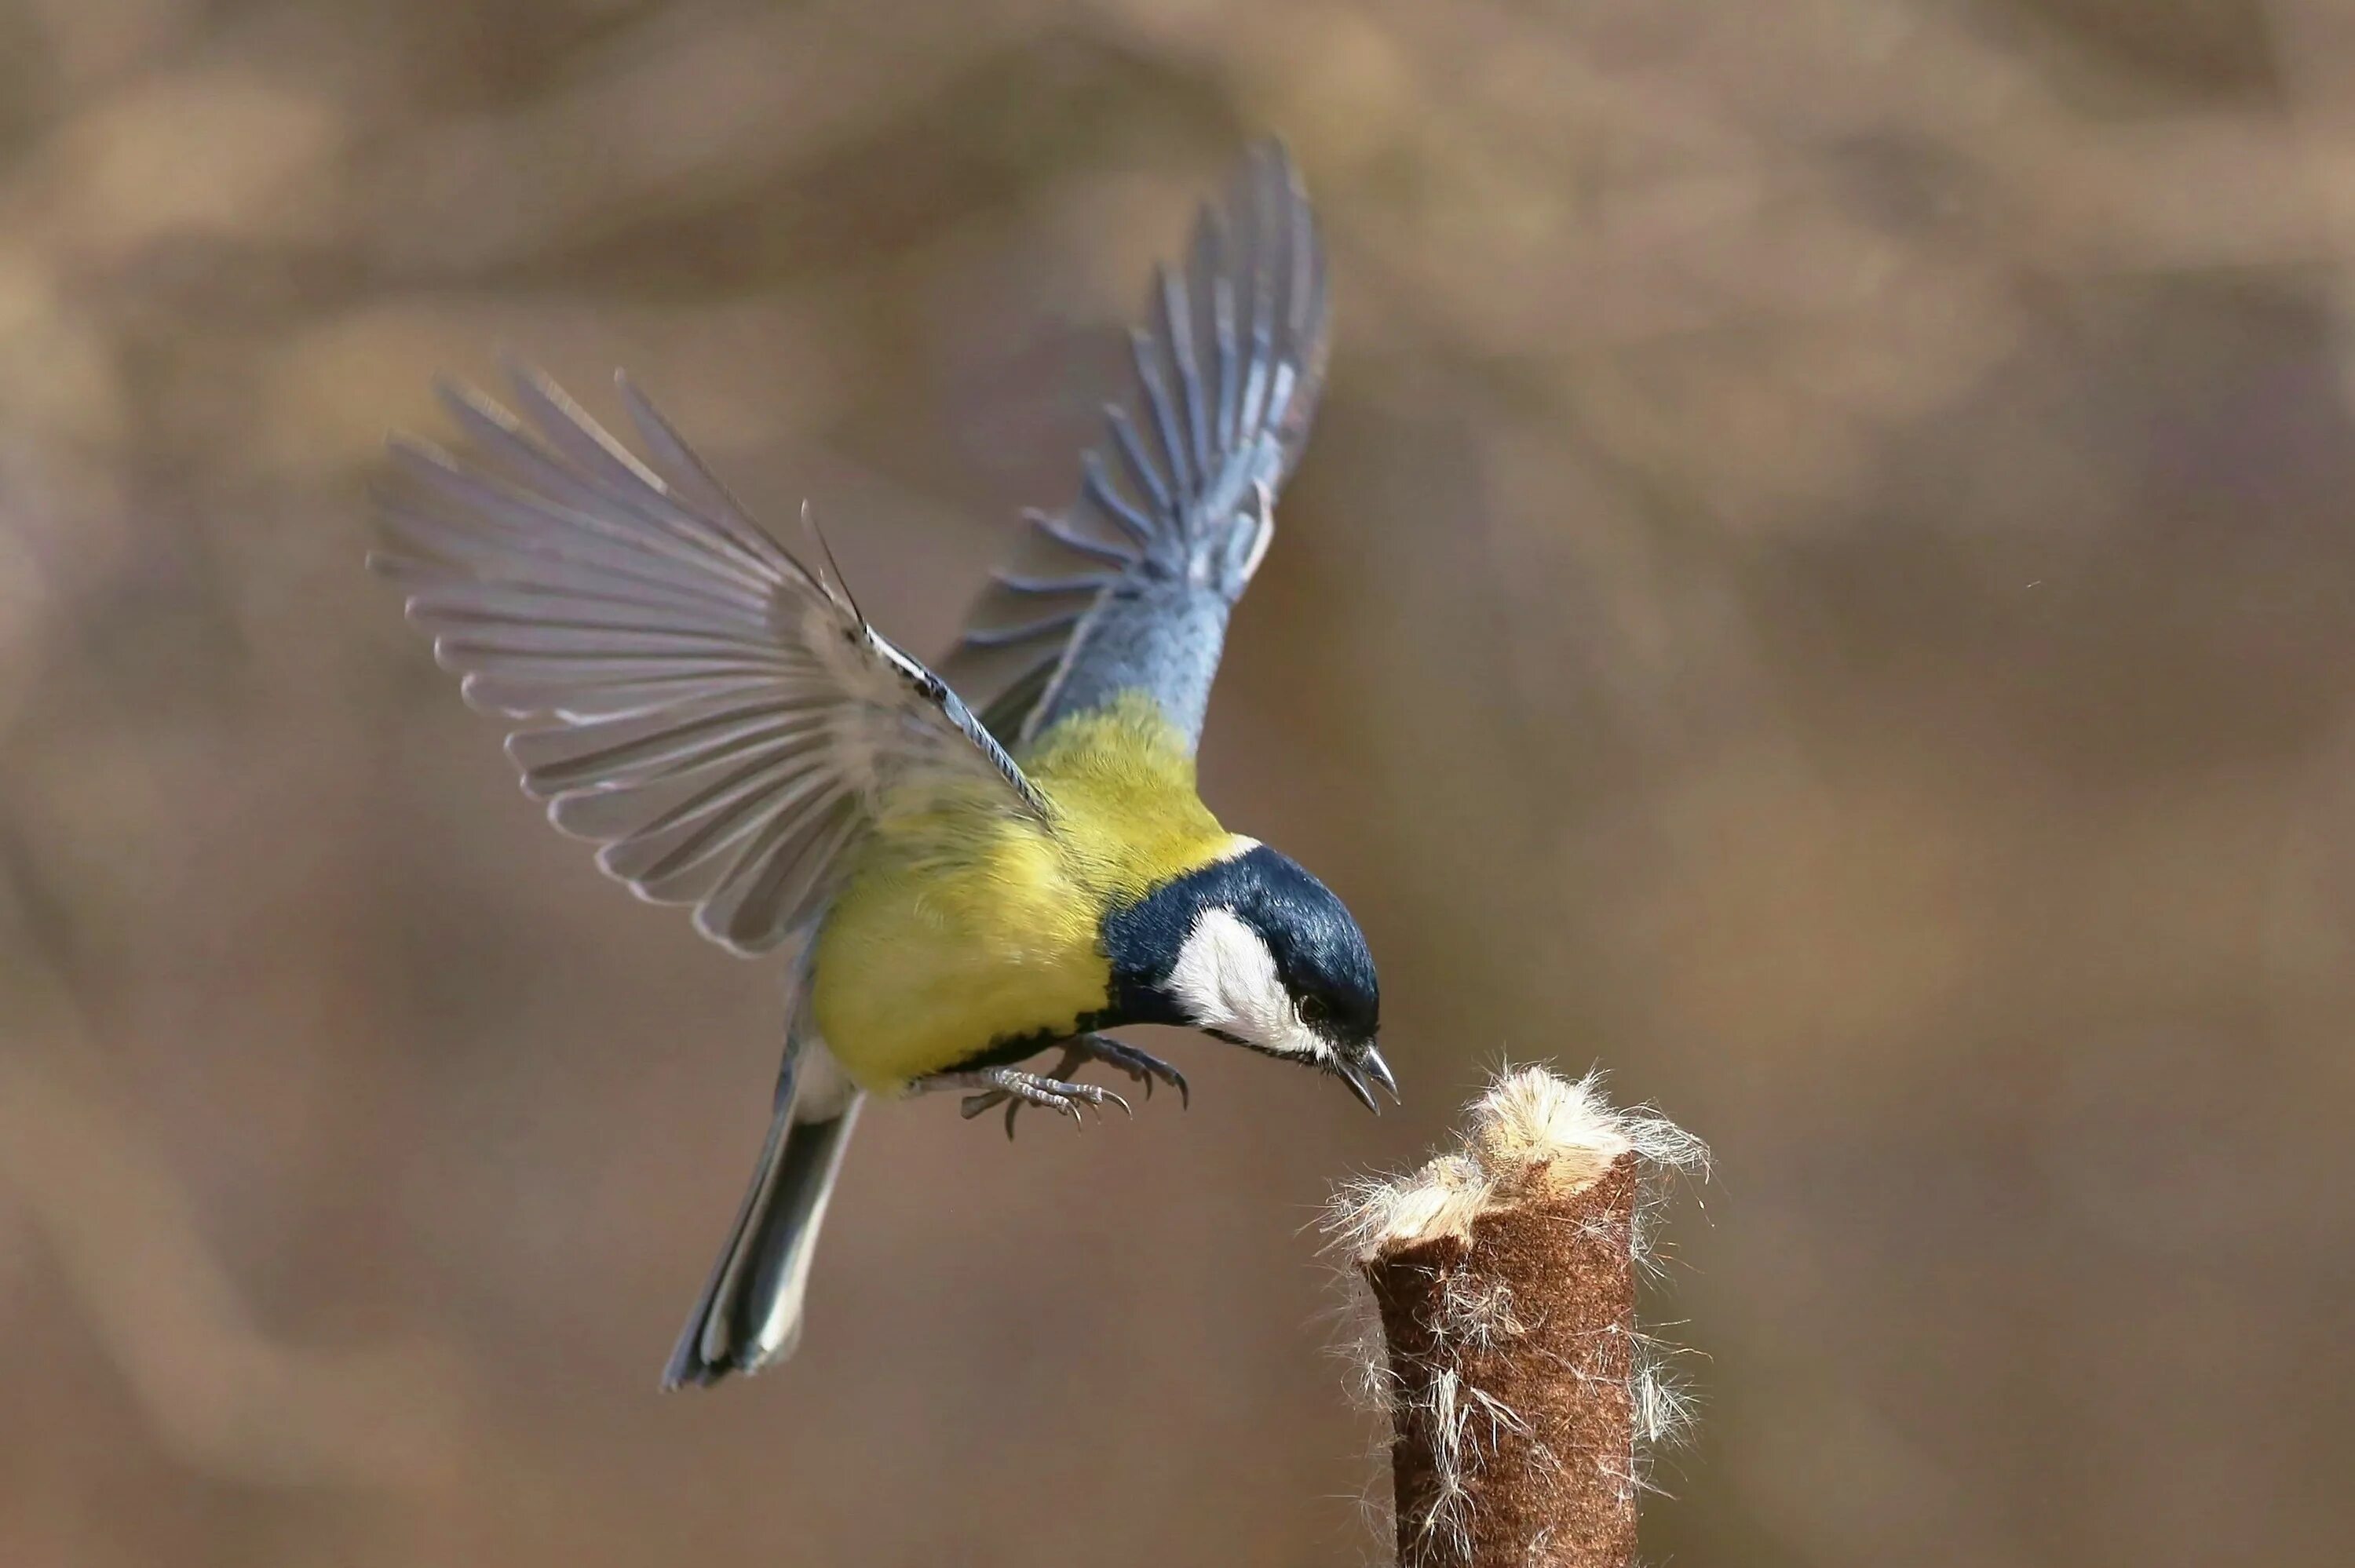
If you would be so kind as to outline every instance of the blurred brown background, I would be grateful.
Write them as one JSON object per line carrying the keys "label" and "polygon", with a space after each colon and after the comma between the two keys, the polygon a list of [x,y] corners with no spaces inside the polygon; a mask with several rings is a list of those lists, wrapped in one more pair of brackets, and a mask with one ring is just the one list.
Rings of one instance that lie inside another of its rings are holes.
{"label": "blurred brown background", "polygon": [[[1333,1181],[1413,1158],[1500,1055],[1602,1064],[1716,1145],[1721,1178],[1680,1218],[1673,1298],[1707,1415],[1646,1522],[1652,1555],[1672,1564],[2326,1564],[2348,1551],[2355,820],[2355,10],[2332,0],[1379,0],[1369,4],[851,0],[6,0],[0,39],[0,1563],[16,1564],[1354,1564],[1368,1430],[1344,1404],[1310,1220]],[[772,517],[813,499],[878,622],[935,652],[1021,503],[1062,501],[1146,270],[1252,134],[1292,140],[1331,237],[1340,336],[1325,410],[1213,707],[1205,791],[1231,822],[1299,853],[1353,900],[1380,955],[1406,1114],[1371,1121],[1330,1084],[1182,1041],[1197,1098],[1084,1138],[962,1124],[944,1102],[870,1116],[834,1215],[802,1357],[717,1395],[658,1397],[655,1380],[758,1145],[779,1027],[778,983],[612,887],[517,795],[496,745],[362,572],[364,477],[389,425],[436,430],[431,374],[488,375],[511,345],[583,387],[627,364]]]}

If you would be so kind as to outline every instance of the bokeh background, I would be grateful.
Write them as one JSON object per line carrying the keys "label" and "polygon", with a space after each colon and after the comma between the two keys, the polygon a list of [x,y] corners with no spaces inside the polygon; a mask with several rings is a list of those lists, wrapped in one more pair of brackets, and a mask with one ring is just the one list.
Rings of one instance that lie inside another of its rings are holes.
{"label": "bokeh background", "polygon": [[[2327,1564],[2348,1552],[2355,1076],[2355,12],[2333,0],[8,0],[0,6],[0,1556],[7,1564],[1355,1564],[1369,1430],[1345,1403],[1312,1220],[1336,1180],[1413,1160],[1499,1058],[1597,1064],[1714,1143],[1720,1176],[1678,1220],[1673,1321],[1706,1414],[1646,1520],[1651,1555],[1678,1564]],[[438,431],[428,380],[523,351],[588,391],[626,364],[770,516],[814,502],[871,615],[918,651],[937,651],[1022,503],[1062,502],[1146,273],[1250,137],[1288,137],[1325,214],[1340,334],[1319,428],[1232,641],[1204,754],[1212,804],[1327,874],[1370,929],[1408,1109],[1373,1121],[1328,1083],[1180,1040],[1196,1099],[1080,1139],[1039,1124],[1014,1146],[938,1101],[868,1118],[834,1213],[801,1358],[753,1383],[663,1398],[655,1376],[758,1146],[779,1028],[779,980],[620,894],[517,795],[498,749],[362,570],[365,479],[389,426]]]}

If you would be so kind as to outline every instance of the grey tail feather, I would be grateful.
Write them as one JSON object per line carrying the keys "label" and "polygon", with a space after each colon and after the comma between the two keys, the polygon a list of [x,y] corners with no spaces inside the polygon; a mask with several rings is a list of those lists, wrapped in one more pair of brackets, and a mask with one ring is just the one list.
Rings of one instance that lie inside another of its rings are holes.
{"label": "grey tail feather", "polygon": [[730,1238],[685,1326],[664,1374],[664,1389],[711,1384],[734,1371],[750,1374],[791,1354],[800,1332],[804,1298],[815,1243],[863,1096],[854,1095],[838,1112],[822,1119],[796,1122],[790,1084],[781,1084],[776,1112]]}

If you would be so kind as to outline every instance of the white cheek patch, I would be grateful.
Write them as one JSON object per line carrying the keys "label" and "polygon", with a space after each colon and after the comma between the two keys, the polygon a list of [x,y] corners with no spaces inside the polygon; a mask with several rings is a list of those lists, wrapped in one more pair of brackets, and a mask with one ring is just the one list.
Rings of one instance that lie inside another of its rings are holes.
{"label": "white cheek patch", "polygon": [[1182,946],[1167,984],[1197,1027],[1225,1032],[1266,1049],[1307,1058],[1321,1058],[1330,1054],[1326,1043],[1301,1021],[1263,938],[1231,910],[1213,907],[1203,912]]}

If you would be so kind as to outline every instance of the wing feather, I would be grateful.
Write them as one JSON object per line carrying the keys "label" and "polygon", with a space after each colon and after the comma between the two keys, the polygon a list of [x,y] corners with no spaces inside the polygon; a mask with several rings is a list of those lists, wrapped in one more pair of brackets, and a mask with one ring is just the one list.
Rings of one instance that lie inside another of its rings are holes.
{"label": "wing feather", "polygon": [[[1327,347],[1325,265],[1312,212],[1291,161],[1279,145],[1263,143],[1244,161],[1221,204],[1200,214],[1181,270],[1156,270],[1142,328],[1131,333],[1133,379],[1127,397],[1105,406],[1105,440],[1082,457],[1078,497],[1060,514],[1033,513],[1016,558],[978,601],[946,667],[963,685],[984,695],[991,732],[1013,743],[1065,714],[1097,705],[1122,690],[1148,690],[1188,736],[1198,731],[1229,608],[1243,590],[1268,545],[1267,501],[1296,463],[1321,387]],[[1064,582],[1091,595],[1080,613],[1040,616],[1037,598]]]}
{"label": "wing feather", "polygon": [[648,400],[624,379],[619,395],[649,456],[638,457],[544,376],[510,367],[518,417],[472,389],[443,388],[443,398],[468,442],[459,454],[396,441],[381,509],[386,543],[370,564],[403,589],[408,618],[432,640],[437,661],[460,673],[468,701],[522,721],[506,743],[525,785],[560,830],[599,843],[598,864],[652,902],[694,905],[697,928],[734,952],[762,952],[805,928],[826,906],[845,859],[891,789],[925,777],[959,780],[978,809],[1045,820],[1045,804],[1004,750],[939,678],[872,630],[831,574],[809,570],[746,514]]}

